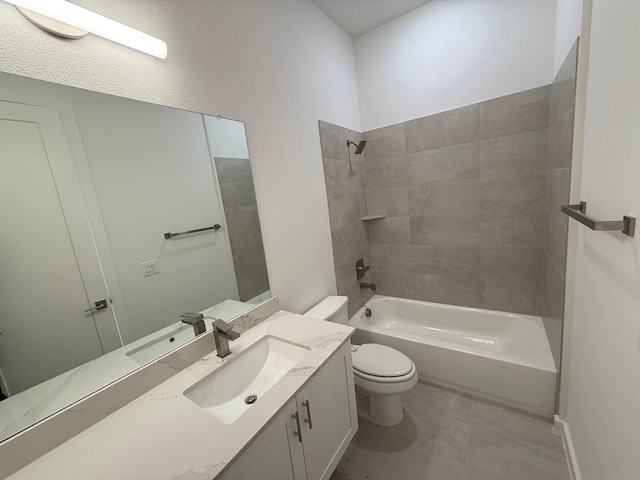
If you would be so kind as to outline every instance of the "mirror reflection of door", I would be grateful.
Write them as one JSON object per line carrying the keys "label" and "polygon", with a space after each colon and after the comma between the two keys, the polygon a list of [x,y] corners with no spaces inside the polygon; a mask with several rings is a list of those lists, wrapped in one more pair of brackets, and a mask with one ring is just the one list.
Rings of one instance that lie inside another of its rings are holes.
{"label": "mirror reflection of door", "polygon": [[75,175],[69,175],[73,168],[57,112],[53,109],[0,101],[0,217],[2,221],[0,232],[0,368],[4,394],[13,395],[100,356],[104,353],[94,315],[112,316],[108,308],[93,314],[84,312],[96,301],[107,298],[106,286],[101,292],[87,292],[82,277],[101,277],[97,256],[92,259],[83,258],[82,272],[77,259],[78,253],[93,249],[91,236]]}

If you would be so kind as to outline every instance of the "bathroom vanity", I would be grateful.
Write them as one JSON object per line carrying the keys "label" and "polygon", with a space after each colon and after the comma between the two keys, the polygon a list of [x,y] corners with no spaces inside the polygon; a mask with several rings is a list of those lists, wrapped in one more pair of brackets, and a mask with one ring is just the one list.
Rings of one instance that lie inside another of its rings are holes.
{"label": "bathroom vanity", "polygon": [[[351,358],[350,338],[354,331],[351,327],[280,311],[246,332],[231,344],[231,354],[223,359],[217,357],[214,351],[69,440],[10,476],[11,480],[39,478],[91,479],[248,479],[328,479],[357,431],[357,416]],[[210,331],[194,342],[213,341]]]}

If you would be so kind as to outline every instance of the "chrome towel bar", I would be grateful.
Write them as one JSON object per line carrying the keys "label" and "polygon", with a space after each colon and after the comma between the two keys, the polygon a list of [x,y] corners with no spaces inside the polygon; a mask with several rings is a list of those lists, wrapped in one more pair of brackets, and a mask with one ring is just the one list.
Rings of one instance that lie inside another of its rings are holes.
{"label": "chrome towel bar", "polygon": [[172,233],[168,232],[164,233],[164,239],[170,239],[176,237],[192,234],[198,233],[211,230],[217,230],[221,228],[221,225],[215,223],[215,225],[208,227],[186,231],[176,233]]}
{"label": "chrome towel bar", "polygon": [[597,231],[620,231],[629,236],[633,237],[635,232],[636,217],[624,216],[622,221],[598,221],[591,218],[586,215],[587,202],[580,202],[580,204],[566,205],[561,206],[561,211],[578,221],[592,230]]}

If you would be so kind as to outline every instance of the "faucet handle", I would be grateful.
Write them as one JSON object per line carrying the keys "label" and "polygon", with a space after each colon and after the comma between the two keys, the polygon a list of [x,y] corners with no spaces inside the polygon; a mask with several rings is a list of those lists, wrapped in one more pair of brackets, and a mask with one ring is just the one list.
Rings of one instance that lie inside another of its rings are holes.
{"label": "faucet handle", "polygon": [[202,322],[204,318],[203,314],[197,313],[187,312],[180,315],[181,321],[186,324],[193,325],[197,323]]}
{"label": "faucet handle", "polygon": [[223,320],[219,319],[214,319],[212,323],[212,325],[215,329],[216,330],[222,333],[227,333],[234,327]]}
{"label": "faucet handle", "polygon": [[219,334],[232,341],[240,337],[240,333],[233,330],[233,325],[230,324],[220,319],[216,319],[212,322],[212,326],[215,333]]}

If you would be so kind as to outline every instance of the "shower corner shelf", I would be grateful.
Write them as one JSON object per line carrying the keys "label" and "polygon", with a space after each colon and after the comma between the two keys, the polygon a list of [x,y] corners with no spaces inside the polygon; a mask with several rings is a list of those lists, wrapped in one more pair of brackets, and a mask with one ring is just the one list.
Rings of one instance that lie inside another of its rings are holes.
{"label": "shower corner shelf", "polygon": [[386,215],[369,215],[361,217],[363,218],[360,219],[365,222],[383,219],[386,218]]}

